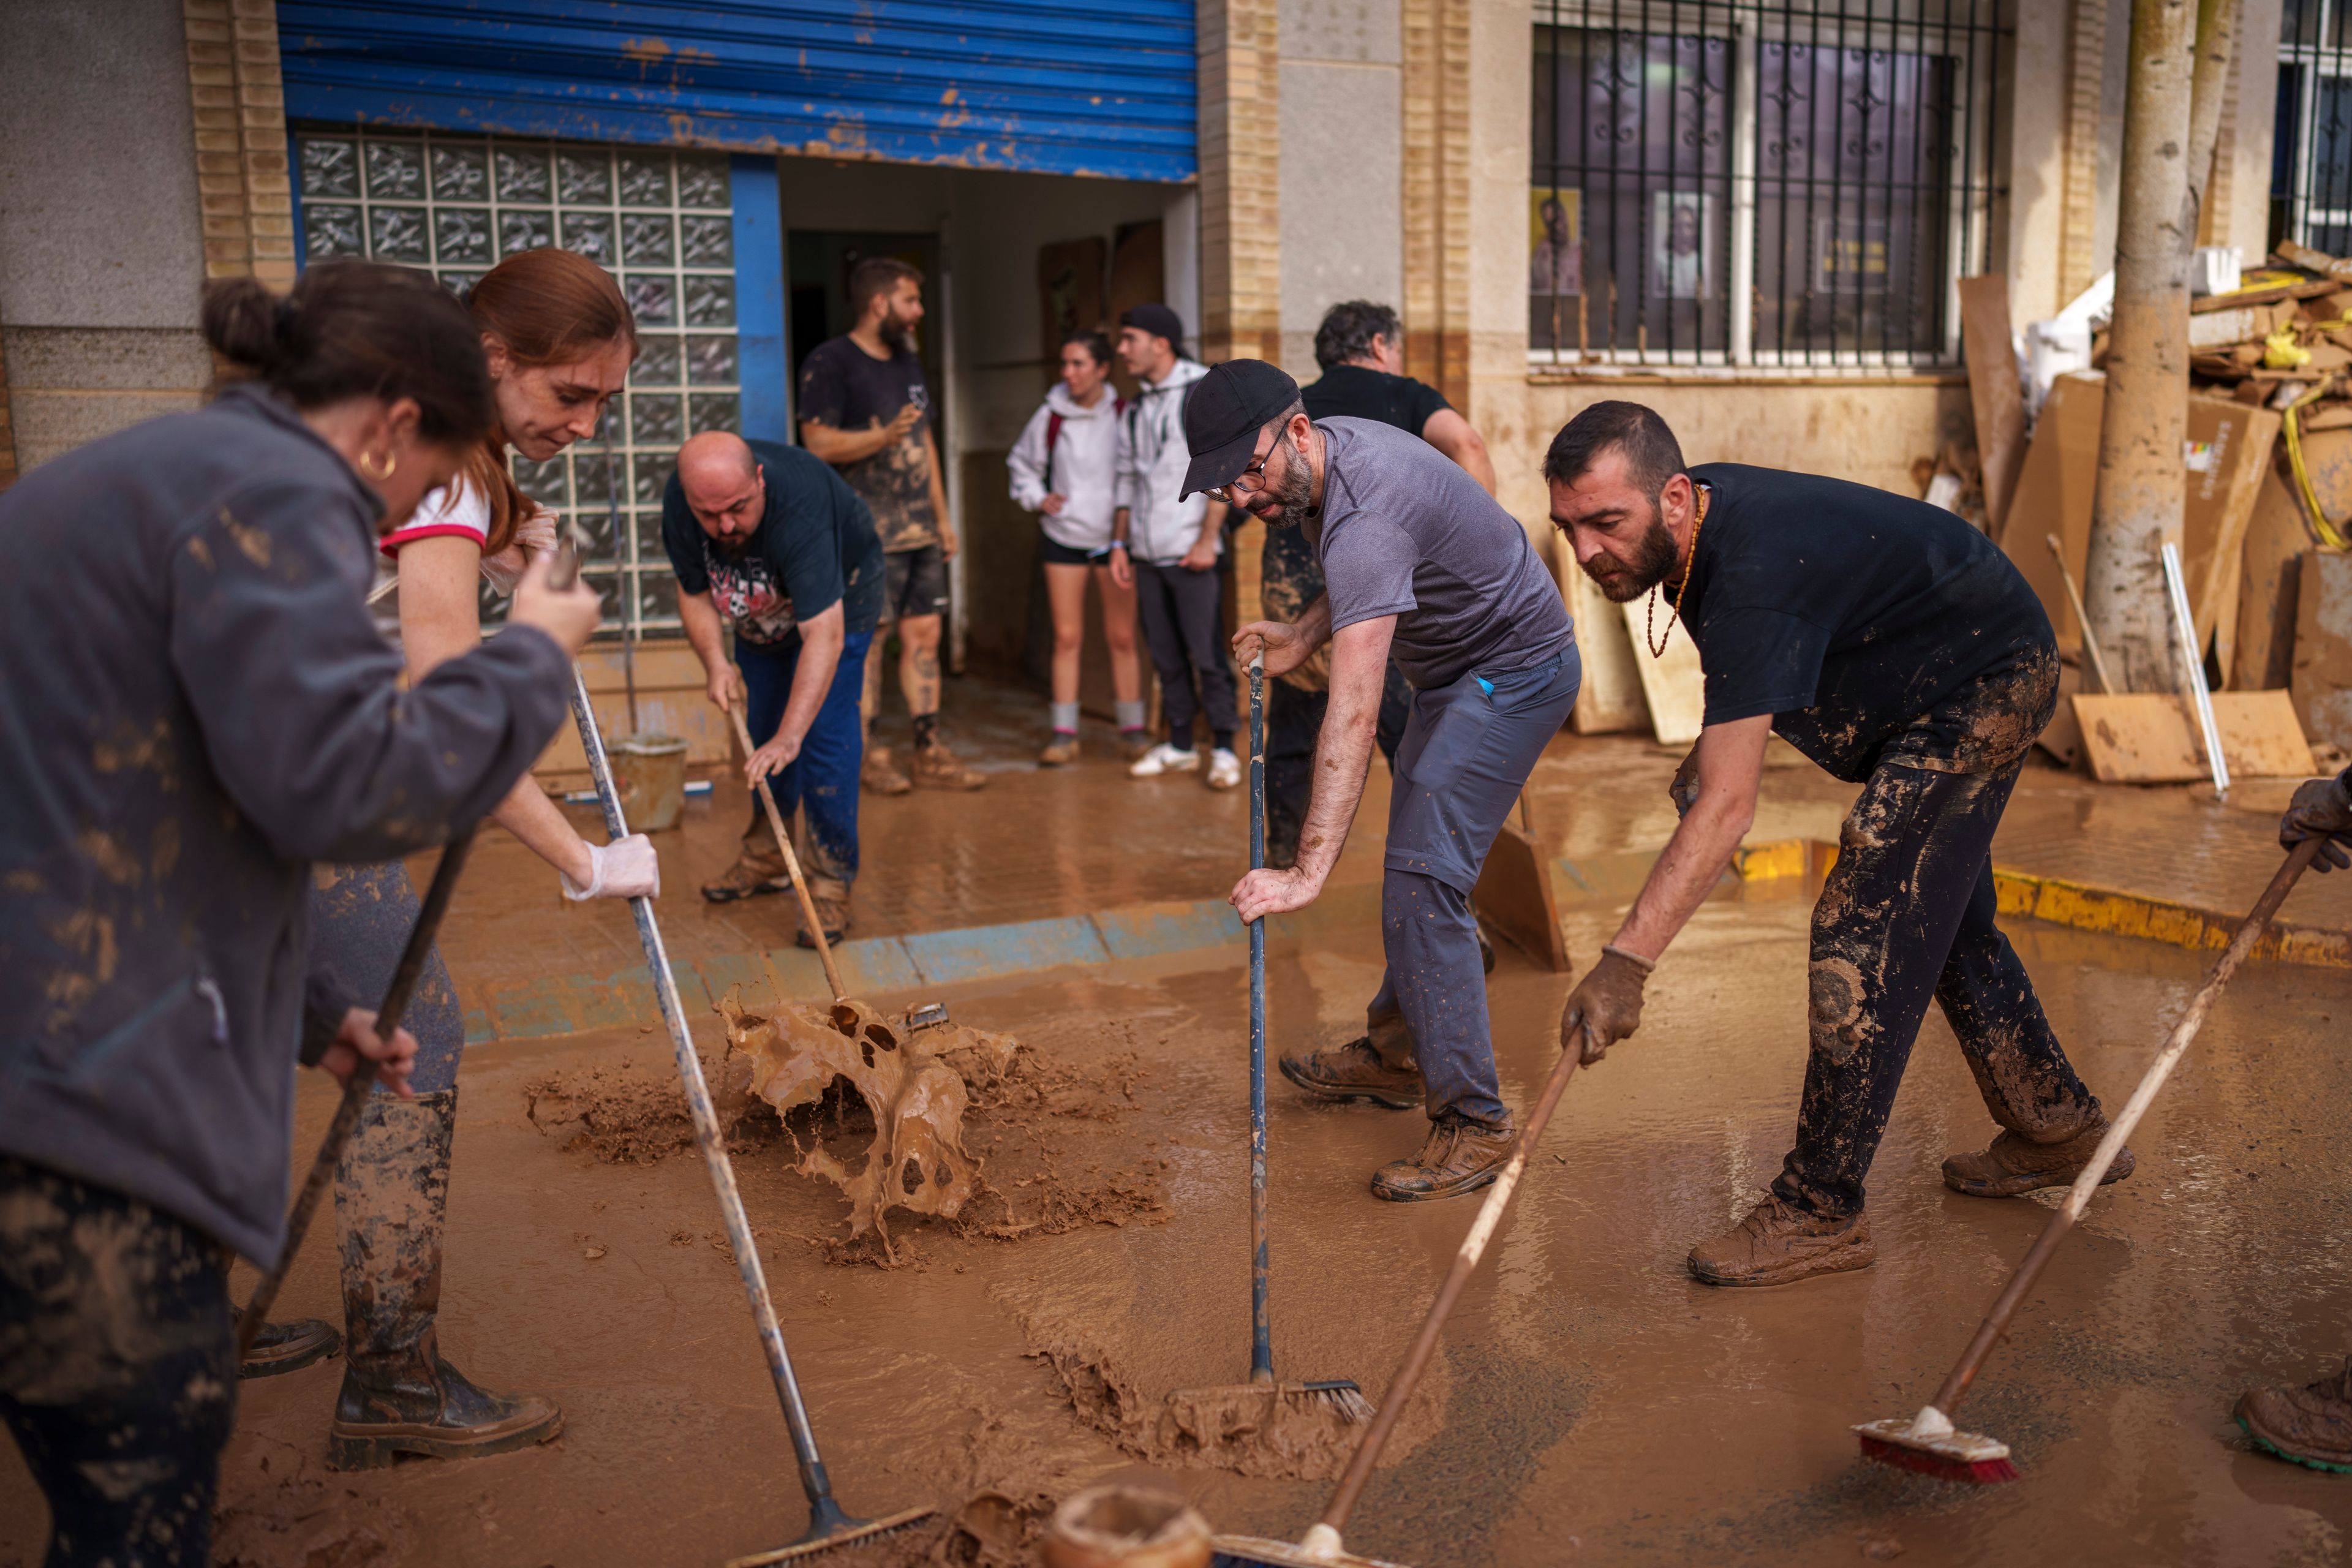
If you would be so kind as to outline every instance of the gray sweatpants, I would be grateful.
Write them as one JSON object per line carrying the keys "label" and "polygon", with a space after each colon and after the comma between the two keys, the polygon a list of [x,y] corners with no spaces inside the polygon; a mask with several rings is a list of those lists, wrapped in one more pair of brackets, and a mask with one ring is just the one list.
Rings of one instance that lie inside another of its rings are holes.
{"label": "gray sweatpants", "polygon": [[1491,1047],[1483,963],[1469,900],[1488,851],[1545,747],[1566,721],[1580,684],[1580,661],[1572,642],[1534,666],[1500,674],[1475,671],[1449,686],[1413,692],[1411,715],[1395,761],[1384,865],[1382,919],[1386,973],[1367,1014],[1370,1040],[1391,1061],[1410,1047],[1424,1078],[1427,1110],[1433,1120],[1447,1110],[1489,1125],[1508,1125]]}

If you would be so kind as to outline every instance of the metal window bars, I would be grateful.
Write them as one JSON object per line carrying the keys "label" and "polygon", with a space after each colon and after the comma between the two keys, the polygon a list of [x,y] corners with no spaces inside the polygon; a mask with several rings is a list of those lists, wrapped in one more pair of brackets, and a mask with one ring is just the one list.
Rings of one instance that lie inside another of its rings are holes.
{"label": "metal window bars", "polygon": [[[546,463],[512,458],[518,487],[587,538],[582,574],[604,599],[603,638],[678,629],[676,582],[660,541],[660,504],[677,448],[691,432],[740,428],[731,192],[726,156],[670,149],[303,124],[294,132],[301,252],[306,262],[349,255],[426,268],[460,294],[504,254],[558,243],[602,264],[617,278],[638,321],[641,349],[624,394],[609,404],[600,442],[583,442]],[[502,619],[505,605],[484,588],[485,625]]]}
{"label": "metal window bars", "polygon": [[1999,89],[2012,28],[1995,0],[1534,0],[1533,140],[1529,209],[1530,360],[1537,363],[1897,371],[1957,363],[1959,354],[1957,279],[1985,266],[1998,184],[1994,159]]}
{"label": "metal window bars", "polygon": [[2336,256],[2352,251],[2352,4],[2345,0],[2283,0],[2278,52],[2278,93],[2274,133],[2269,237],[2272,246],[2290,239]]}

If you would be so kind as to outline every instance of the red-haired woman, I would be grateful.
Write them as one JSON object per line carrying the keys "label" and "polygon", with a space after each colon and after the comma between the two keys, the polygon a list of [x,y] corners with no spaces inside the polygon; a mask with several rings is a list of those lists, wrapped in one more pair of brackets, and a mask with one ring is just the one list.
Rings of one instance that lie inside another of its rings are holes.
{"label": "red-haired woman", "polygon": [[[338,1174],[336,1199],[347,1339],[345,1373],[330,1432],[330,1463],[345,1469],[388,1463],[400,1452],[457,1458],[499,1453],[554,1436],[562,1417],[550,1399],[483,1391],[442,1359],[437,1345],[443,1232],[465,1025],[448,973],[436,952],[403,1021],[419,1042],[411,1100],[373,1095]],[[381,547],[396,565],[400,635],[411,680],[480,644],[479,582],[509,589],[532,543],[552,544],[552,526],[513,485],[505,450],[544,461],[595,430],[606,402],[620,391],[637,351],[634,319],[615,282],[597,265],[572,252],[541,248],[510,256],[477,282],[467,299],[493,381],[498,426],[456,484],[432,496]],[[401,861],[320,868],[310,903],[314,952],[362,996],[382,994],[415,916],[416,896]],[[641,834],[611,845],[587,844],[527,773],[496,811],[495,819],[557,869],[568,898],[627,897],[658,890],[655,851]],[[245,1375],[291,1370],[333,1351],[333,1330],[308,1321],[271,1327]]]}

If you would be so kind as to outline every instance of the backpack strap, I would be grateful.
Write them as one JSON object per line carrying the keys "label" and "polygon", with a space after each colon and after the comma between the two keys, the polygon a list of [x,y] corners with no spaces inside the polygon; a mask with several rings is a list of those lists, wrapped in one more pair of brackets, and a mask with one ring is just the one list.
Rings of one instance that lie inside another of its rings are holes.
{"label": "backpack strap", "polygon": [[1053,461],[1055,447],[1064,424],[1064,416],[1058,410],[1049,410],[1045,436],[1045,481],[1049,492],[1053,490]]}

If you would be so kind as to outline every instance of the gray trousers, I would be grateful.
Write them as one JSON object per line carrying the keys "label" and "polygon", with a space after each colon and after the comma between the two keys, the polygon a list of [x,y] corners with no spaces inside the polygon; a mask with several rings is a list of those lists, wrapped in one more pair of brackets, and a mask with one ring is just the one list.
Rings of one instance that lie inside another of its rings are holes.
{"label": "gray trousers", "polygon": [[1393,1062],[1409,1047],[1424,1078],[1427,1110],[1433,1120],[1448,1111],[1490,1125],[1507,1126],[1511,1114],[1502,1101],[1490,1037],[1483,963],[1469,900],[1486,858],[1545,747],[1567,721],[1580,683],[1580,661],[1572,642],[1534,666],[1499,675],[1475,671],[1449,686],[1413,692],[1410,719],[1395,759],[1382,889],[1382,927],[1386,973],[1368,1013],[1368,1031],[1374,1047]]}

